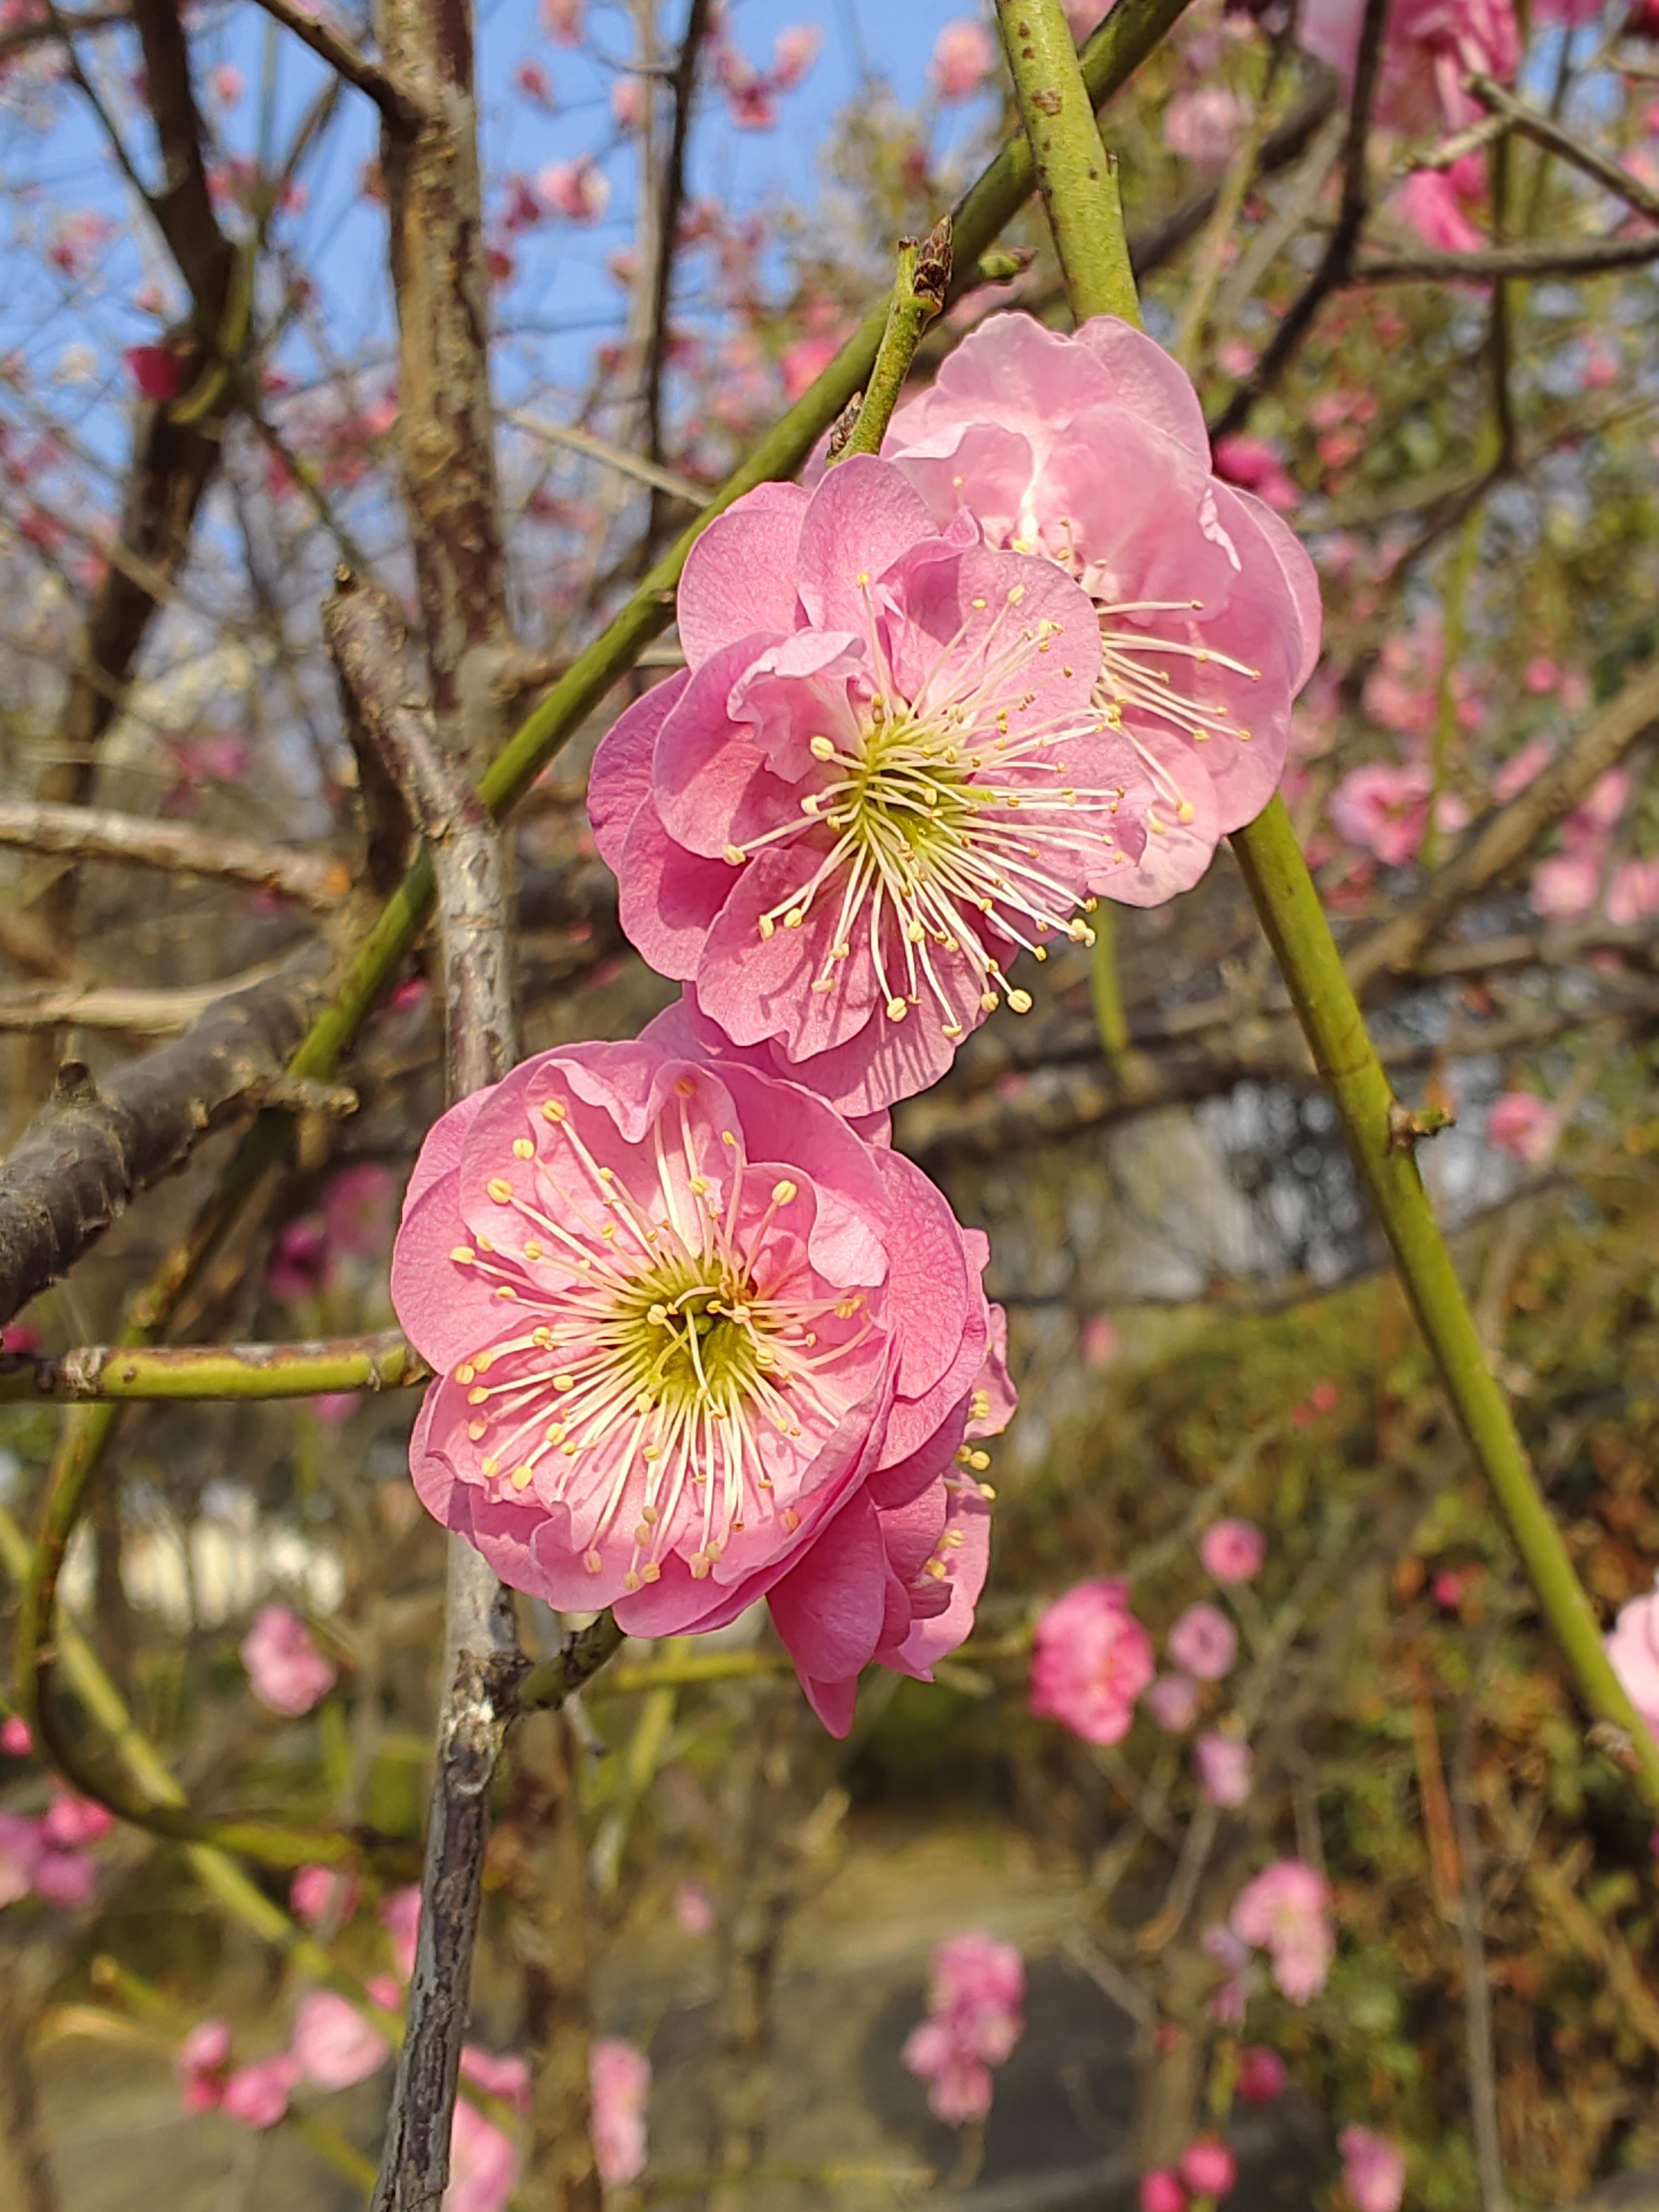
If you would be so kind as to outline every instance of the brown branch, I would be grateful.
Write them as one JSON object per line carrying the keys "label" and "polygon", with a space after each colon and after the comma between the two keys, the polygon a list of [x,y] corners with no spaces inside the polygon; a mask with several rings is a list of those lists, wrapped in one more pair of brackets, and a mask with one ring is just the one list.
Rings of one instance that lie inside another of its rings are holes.
{"label": "brown branch", "polygon": [[0,31],[0,61],[43,43],[70,39],[131,24],[133,18],[126,9],[78,13],[56,11],[50,21],[11,25]]}
{"label": "brown branch", "polygon": [[490,290],[485,249],[473,68],[471,9],[465,0],[380,0],[377,38],[386,69],[413,105],[413,124],[385,122],[381,151],[389,204],[391,263],[399,331],[399,414],[397,432],[437,737],[447,756],[480,771],[502,735],[496,671],[513,647],[507,616],[489,372]]}
{"label": "brown branch", "polygon": [[[437,1758],[422,1884],[422,1919],[407,2016],[373,2212],[436,2212],[448,2182],[449,2141],[482,1893],[491,1789],[522,1664],[511,1596],[475,1548],[454,1535],[448,1544],[445,1698],[439,1717]],[[342,573],[324,611],[324,632],[368,741],[376,748],[433,853],[446,1001],[448,1095],[453,1101],[501,1079],[517,1058],[507,947],[507,881],[501,838],[466,780],[464,761],[444,753],[433,719],[409,703],[402,630],[386,594]]]}
{"label": "brown branch", "polygon": [[180,1166],[206,1132],[250,1112],[284,1083],[283,1065],[326,996],[316,965],[308,960],[263,983],[217,1000],[185,1036],[95,1082],[82,1063],[70,1061],[58,1069],[57,1085],[0,1170],[0,1322],[4,1322],[74,1264],[137,1194]]}
{"label": "brown branch", "polygon": [[679,222],[684,203],[686,155],[699,61],[709,27],[712,0],[690,0],[685,28],[671,76],[673,117],[657,208],[656,258],[653,272],[651,314],[643,374],[643,408],[648,459],[657,465],[664,460],[661,413],[662,386],[671,336],[672,276],[679,249]]}
{"label": "brown branch", "polygon": [[1629,239],[1602,239],[1576,245],[1570,241],[1510,246],[1469,252],[1424,253],[1413,256],[1378,256],[1356,264],[1342,281],[1352,286],[1402,283],[1460,282],[1486,283],[1504,278],[1541,279],[1557,276],[1589,277],[1646,264],[1659,258],[1659,234]]}
{"label": "brown branch", "polygon": [[167,871],[224,878],[276,892],[307,906],[326,911],[337,904],[349,888],[349,875],[340,863],[242,838],[204,832],[185,825],[127,815],[113,811],[19,801],[0,801],[0,846],[78,858],[117,860]]}
{"label": "brown branch", "polygon": [[1490,78],[1478,73],[1466,78],[1467,88],[1487,108],[1541,147],[1567,161],[1650,220],[1659,223],[1659,195],[1631,173],[1525,103]]}
{"label": "brown branch", "polygon": [[14,1032],[48,1031],[70,1027],[138,1036],[175,1036],[191,1027],[216,1004],[231,993],[249,990],[279,973],[283,963],[273,961],[204,987],[149,989],[101,986],[82,979],[44,990],[0,993],[0,1030]]}
{"label": "brown branch", "polygon": [[419,113],[389,73],[370,60],[337,29],[293,0],[257,0],[265,12],[307,46],[345,82],[372,100],[389,124],[401,130],[414,129]]}

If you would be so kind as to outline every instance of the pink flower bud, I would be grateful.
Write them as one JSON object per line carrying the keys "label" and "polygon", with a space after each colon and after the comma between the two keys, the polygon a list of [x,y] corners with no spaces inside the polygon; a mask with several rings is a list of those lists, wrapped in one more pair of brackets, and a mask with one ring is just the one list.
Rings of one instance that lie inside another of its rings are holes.
{"label": "pink flower bud", "polygon": [[1181,2176],[1195,2195],[1219,2197],[1230,2193],[1237,2180],[1238,2165],[1231,2150],[1216,2136],[1202,2136],[1188,2146],[1178,2161]]}
{"label": "pink flower bud", "polygon": [[1218,1581],[1228,1584],[1249,1582],[1260,1570],[1266,1553],[1266,1536],[1252,1522],[1230,1517],[1217,1522],[1206,1530],[1199,1543],[1200,1555],[1206,1570]]}

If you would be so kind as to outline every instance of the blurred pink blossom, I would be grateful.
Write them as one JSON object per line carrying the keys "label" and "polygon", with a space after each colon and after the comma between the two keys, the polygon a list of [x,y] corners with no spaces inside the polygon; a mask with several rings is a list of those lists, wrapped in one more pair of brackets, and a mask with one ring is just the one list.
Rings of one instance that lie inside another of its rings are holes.
{"label": "blurred pink blossom", "polygon": [[279,1231],[266,1270],[266,1280],[272,1295],[284,1302],[297,1303],[313,1296],[321,1286],[325,1269],[327,1253],[326,1233],[320,1215],[308,1215],[290,1220]]}
{"label": "blurred pink blossom", "polygon": [[1219,2198],[1229,2194],[1237,2181],[1237,2161],[1230,2148],[1216,2136],[1207,2136],[1198,2138],[1183,2151],[1178,2162],[1181,2176],[1195,2195]]}
{"label": "blurred pink blossom", "polygon": [[197,2114],[216,2108],[222,2102],[225,2082],[228,2074],[232,2038],[231,2029],[224,2021],[211,2017],[198,2024],[185,2039],[175,2054],[174,2067],[179,2079],[185,2110]]}
{"label": "blurred pink blossom", "polygon": [[344,1169],[333,1177],[325,1194],[322,1209],[325,1231],[331,1249],[356,1256],[379,1259],[390,1250],[400,1193],[398,1180],[389,1169],[374,1163],[362,1163]]}
{"label": "blurred pink blossom", "polygon": [[555,44],[569,48],[580,46],[584,33],[585,0],[542,0],[541,15],[544,30]]}
{"label": "blurred pink blossom", "polygon": [[1253,1778],[1253,1758],[1248,1745],[1212,1729],[1200,1735],[1194,1747],[1194,1763],[1201,1794],[1209,1803],[1221,1808],[1235,1808],[1249,1799]]}
{"label": "blurred pink blossom", "polygon": [[[1279,447],[1267,439],[1236,433],[1218,441],[1212,454],[1216,473],[1225,481],[1254,494],[1275,512],[1288,514],[1301,503],[1301,490],[1289,474]],[[1236,373],[1244,375],[1254,364],[1252,359]]]}
{"label": "blurred pink blossom", "polygon": [[292,2091],[299,2080],[299,2065],[291,2054],[285,2054],[246,2065],[230,2074],[224,2083],[220,2102],[226,2113],[251,2129],[262,2130],[276,2125],[286,2115]]}
{"label": "blurred pink blossom", "polygon": [[1617,865],[1612,874],[1605,903],[1607,919],[1617,927],[1630,927],[1659,914],[1659,859],[1632,859]]}
{"label": "blurred pink blossom", "polygon": [[791,404],[801,397],[840,350],[835,341],[827,337],[806,337],[784,349],[778,362],[783,380],[786,397]]}
{"label": "blurred pink blossom", "polygon": [[1443,171],[1422,169],[1413,172],[1399,191],[1393,204],[1401,218],[1432,252],[1471,252],[1480,251],[1487,242],[1482,232],[1471,220],[1452,181]]}
{"label": "blurred pink blossom", "polygon": [[8,1715],[0,1727],[0,1751],[10,1757],[19,1758],[29,1755],[33,1748],[33,1739],[27,1723],[19,1714]]}
{"label": "blurred pink blossom", "polygon": [[957,18],[943,25],[935,40],[928,71],[929,80],[939,100],[947,103],[961,102],[975,94],[996,69],[1000,53],[994,36],[983,24],[972,18]]}
{"label": "blurred pink blossom", "polygon": [[1553,746],[1548,739],[1540,736],[1528,739],[1496,769],[1492,781],[1492,793],[1495,801],[1504,805],[1528,786],[1547,766],[1553,755]]}
{"label": "blurred pink blossom", "polygon": [[511,81],[520,95],[538,106],[550,111],[555,102],[555,91],[552,77],[543,64],[527,58],[517,64],[511,73]]}
{"label": "blurred pink blossom", "polygon": [[619,74],[611,83],[610,104],[613,119],[620,129],[629,131],[636,131],[642,125],[649,111],[649,85],[647,79],[635,73]]}
{"label": "blurred pink blossom", "polygon": [[519,2155],[512,2139],[464,2097],[456,2099],[450,2139],[450,2182],[443,2199],[442,2212],[505,2212],[518,2179]]}
{"label": "blurred pink blossom", "polygon": [[1329,1887],[1323,1875],[1302,1860],[1283,1859],[1271,1864],[1248,1884],[1235,1902],[1231,1918],[1231,1929],[1242,1940],[1269,1952],[1272,1976],[1279,1990],[1295,2004],[1305,2004],[1323,1988],[1334,1953],[1335,1941],[1329,1911]]}
{"label": "blurred pink blossom", "polygon": [[1185,1674],[1173,1674],[1159,1676],[1144,1695],[1146,1709],[1158,1725],[1170,1734],[1184,1735],[1193,1725],[1198,1715],[1200,1694],[1197,1683]]}
{"label": "blurred pink blossom", "polygon": [[1094,1314],[1085,1318],[1079,1334],[1079,1346],[1085,1365],[1092,1368],[1102,1368],[1110,1364],[1116,1355],[1118,1346],[1117,1333],[1110,1319],[1104,1315]]}
{"label": "blurred pink blossom", "polygon": [[208,82],[214,99],[224,108],[231,108],[239,104],[245,92],[246,82],[241,70],[234,64],[227,62],[216,65],[208,71]]}
{"label": "blurred pink blossom", "polygon": [[263,1607],[240,1649],[254,1697],[270,1711],[295,1718],[307,1713],[326,1695],[337,1678],[337,1669],[319,1652],[303,1620],[287,1606],[274,1603]]}
{"label": "blurred pink blossom", "polygon": [[1138,2199],[1139,2212],[1185,2212],[1188,2201],[1187,2191],[1174,2168],[1152,2168],[1143,2174],[1139,2181]]}
{"label": "blurred pink blossom", "polygon": [[289,1909],[307,1926],[316,1927],[335,1914],[343,1922],[351,1916],[362,1892],[356,1878],[317,1863],[300,1866],[294,1875],[289,1891]]}
{"label": "blurred pink blossom", "polygon": [[27,1897],[32,1890],[43,1851],[39,1821],[24,1816],[0,1811],[0,1908]]}
{"label": "blurred pink blossom", "polygon": [[308,1992],[298,2005],[290,2050],[302,2075],[324,2090],[339,2090],[368,2078],[384,2063],[392,2050],[388,2040],[346,1998],[326,1988]]}
{"label": "blurred pink blossom", "polygon": [[785,27],[775,38],[771,76],[777,91],[786,93],[792,91],[802,82],[820,54],[823,42],[823,31],[815,23]]}
{"label": "blurred pink blossom", "polygon": [[1493,1148],[1504,1152],[1526,1165],[1537,1166],[1548,1156],[1555,1140],[1558,1125],[1556,1111],[1534,1093],[1516,1091],[1503,1093],[1494,1101],[1488,1115],[1487,1139]]}
{"label": "blurred pink blossom", "polygon": [[593,2044],[591,2055],[592,2139],[599,2176],[608,2188],[632,2181],[643,2170],[647,2157],[645,2107],[653,2074],[648,2058],[631,2044],[618,2039],[601,2039]]}
{"label": "blurred pink blossom", "polygon": [[1608,1658],[1632,1702],[1656,1741],[1659,1742],[1659,1586],[1651,1594],[1631,1601],[1620,1609],[1613,1629],[1605,1639]]}
{"label": "blurred pink blossom", "polygon": [[421,1893],[419,1885],[410,1884],[393,1893],[382,1903],[379,1915],[390,1936],[395,1969],[401,1981],[407,1984],[413,1973],[421,1914]]}
{"label": "blurred pink blossom", "polygon": [[611,198],[610,182],[591,156],[584,155],[575,159],[550,164],[538,174],[537,190],[550,209],[578,224],[591,225],[601,220]]}
{"label": "blurred pink blossom", "polygon": [[1246,2103],[1262,2104],[1274,2101],[1284,2093],[1289,2079],[1284,2061],[1275,2051],[1264,2045],[1246,2045],[1239,2052],[1235,2085],[1237,2095]]}
{"label": "blurred pink blossom", "polygon": [[933,1954],[928,1994],[928,2016],[907,2039],[903,2057],[908,2069],[929,2084],[929,2106],[936,2117],[954,2126],[986,2118],[993,2098],[989,2069],[1006,2060],[1024,2031],[1024,1967],[1016,1948],[977,1932],[964,1932],[941,1943]]}
{"label": "blurred pink blossom", "polygon": [[1534,909],[1547,920],[1570,921],[1582,920],[1593,910],[1601,885],[1604,856],[1592,848],[1554,854],[1540,864],[1532,875],[1528,895]]}
{"label": "blurred pink blossom", "polygon": [[1155,1669],[1151,1638],[1129,1608],[1127,1584],[1118,1580],[1100,1577],[1079,1584],[1046,1608],[1036,1625],[1030,1673],[1030,1705],[1033,1713],[1057,1720],[1090,1743],[1105,1746],[1119,1742],[1132,1727],[1136,1701],[1152,1682]]}
{"label": "blurred pink blossom", "polygon": [[1405,2193],[1406,2160],[1401,2149],[1387,2138],[1356,2124],[1345,2128],[1338,2136],[1338,2146],[1344,2165],[1344,2185],[1355,2212],[1399,2212]]}
{"label": "blurred pink blossom", "polygon": [[1186,1608],[1173,1624],[1166,1640],[1166,1653],[1176,1666],[1202,1682],[1221,1680],[1232,1668],[1237,1655],[1237,1633],[1230,1620],[1216,1606],[1201,1601]]}
{"label": "blurred pink blossom", "polygon": [[460,2075],[485,2094],[501,2099],[521,2114],[529,2111],[530,2076],[528,2060],[518,2053],[494,2054],[477,2045],[464,2045],[460,2059]]}
{"label": "blurred pink blossom", "polygon": [[714,1908],[707,1889],[697,1882],[684,1882],[676,1888],[673,1899],[673,1911],[678,1925],[687,1936],[701,1937],[710,1933],[714,1923]]}
{"label": "blurred pink blossom", "polygon": [[1433,777],[1426,763],[1400,766],[1374,761],[1351,769],[1334,787],[1328,802],[1329,817],[1340,834],[1351,843],[1375,854],[1386,866],[1407,866],[1415,856],[1426,830]]}
{"label": "blurred pink blossom", "polygon": [[104,1806],[75,1793],[59,1790],[41,1820],[42,1838],[51,1849],[64,1850],[76,1850],[110,1834],[115,1825],[113,1815]]}
{"label": "blurred pink blossom", "polygon": [[1227,1585],[1249,1582],[1259,1572],[1265,1558],[1267,1539],[1255,1523],[1238,1518],[1222,1518],[1206,1529],[1200,1541],[1199,1551],[1203,1567],[1218,1582]]}
{"label": "blurred pink blossom", "polygon": [[1163,118],[1163,138],[1169,150],[1201,167],[1219,168],[1226,165],[1240,139],[1249,111],[1238,95],[1224,85],[1207,84],[1176,94],[1169,103]]}

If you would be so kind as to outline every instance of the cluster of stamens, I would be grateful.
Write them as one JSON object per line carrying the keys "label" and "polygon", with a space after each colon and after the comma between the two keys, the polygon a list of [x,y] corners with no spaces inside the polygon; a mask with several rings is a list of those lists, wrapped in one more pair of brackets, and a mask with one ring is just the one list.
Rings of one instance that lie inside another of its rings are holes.
{"label": "cluster of stamens", "polygon": [[774,1471],[783,1468],[786,1491],[842,1417],[832,1371],[870,1332],[866,1292],[804,1297],[790,1285],[805,1273],[786,1224],[799,1188],[787,1177],[771,1184],[763,1207],[744,1188],[746,1169],[734,1133],[720,1132],[720,1158],[704,1159],[687,1103],[697,1088],[689,1075],[676,1084],[677,1124],[671,1146],[658,1119],[648,1170],[623,1179],[592,1156],[562,1100],[548,1098],[539,1111],[553,1138],[550,1155],[526,1136],[514,1141],[515,1171],[489,1176],[483,1194],[523,1225],[514,1249],[481,1237],[451,1251],[453,1262],[478,1273],[523,1325],[481,1347],[454,1367],[484,1480],[508,1496],[533,1489],[541,1504],[566,1503],[584,1534],[584,1566],[599,1574],[606,1538],[632,1531],[628,1589],[659,1580],[669,1550],[684,1553],[694,1577],[706,1577],[753,1516],[776,1519],[789,1534],[802,1526],[796,1504],[777,1497]]}
{"label": "cluster of stamens", "polygon": [[1021,673],[1060,643],[1060,626],[1046,618],[1022,627],[1018,613],[1025,587],[1014,586],[992,620],[981,648],[954,669],[950,665],[988,605],[980,598],[908,699],[898,686],[866,576],[860,576],[870,688],[823,705],[833,730],[812,736],[809,748],[829,777],[799,799],[800,815],[724,852],[738,866],[768,847],[802,846],[802,881],[758,919],[761,937],[801,927],[816,906],[838,901],[828,953],[810,988],[827,994],[863,931],[888,1018],[896,1022],[930,998],[952,1040],[965,1030],[946,966],[965,961],[982,1012],[1005,1000],[1018,1012],[1030,1011],[1030,995],[1011,983],[1001,964],[1010,941],[1044,960],[1050,934],[1091,944],[1094,933],[1081,916],[1095,906],[1077,887],[1102,853],[1115,849],[1109,823],[1124,801],[1125,789],[1080,790],[1066,780],[1066,742],[1097,732],[1109,718],[1097,710],[1049,723],[1024,721],[1038,694],[1020,688]]}

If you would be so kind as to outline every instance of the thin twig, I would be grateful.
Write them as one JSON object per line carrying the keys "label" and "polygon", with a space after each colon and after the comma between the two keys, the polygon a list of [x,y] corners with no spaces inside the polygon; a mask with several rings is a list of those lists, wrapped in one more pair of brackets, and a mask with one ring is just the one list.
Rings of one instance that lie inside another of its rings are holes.
{"label": "thin twig", "polygon": [[710,23],[713,0],[690,0],[684,31],[670,78],[674,112],[656,214],[656,258],[653,272],[650,319],[642,379],[642,408],[648,459],[658,465],[664,461],[662,410],[663,383],[671,336],[672,276],[680,247],[679,224],[684,194],[686,157],[698,66]]}
{"label": "thin twig", "polygon": [[1630,239],[1603,239],[1577,244],[1568,241],[1516,245],[1467,252],[1429,252],[1403,256],[1376,256],[1354,264],[1341,281],[1350,286],[1435,282],[1486,283],[1505,278],[1542,279],[1560,276],[1592,276],[1647,264],[1659,258],[1659,237],[1650,234]]}
{"label": "thin twig", "polygon": [[553,424],[517,408],[501,410],[504,419],[534,438],[563,447],[698,508],[708,503],[708,489],[670,469],[574,426]]}
{"label": "thin twig", "polygon": [[1487,76],[1476,73],[1465,79],[1468,90],[1493,113],[1506,119],[1519,132],[1595,180],[1611,193],[1653,222],[1659,222],[1659,194],[1632,173],[1537,111]]}
{"label": "thin twig", "polygon": [[1507,2212],[1508,2202],[1504,2171],[1494,2055],[1491,1993],[1485,1950],[1480,1850],[1473,1808],[1474,1759],[1478,1715],[1474,1698],[1464,1703],[1453,1758],[1449,1791],[1462,1875],[1455,1909],[1462,1954],[1471,2115],[1480,2184],[1482,2212]]}
{"label": "thin twig", "polygon": [[342,78],[372,100],[392,125],[404,131],[414,127],[420,117],[415,102],[381,65],[371,61],[333,27],[291,0],[257,0],[268,15],[304,42]]}
{"label": "thin twig", "polygon": [[221,878],[267,890],[324,911],[337,905],[349,887],[349,874],[341,864],[286,848],[105,809],[11,800],[0,801],[0,846],[85,859],[118,860],[166,871]]}

